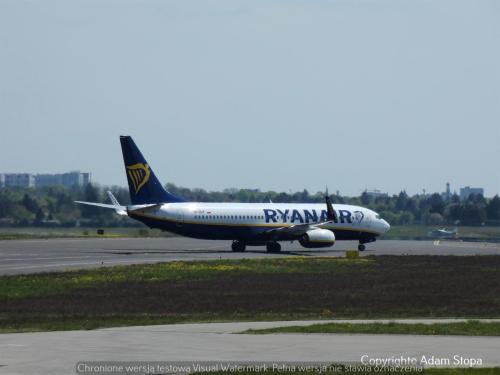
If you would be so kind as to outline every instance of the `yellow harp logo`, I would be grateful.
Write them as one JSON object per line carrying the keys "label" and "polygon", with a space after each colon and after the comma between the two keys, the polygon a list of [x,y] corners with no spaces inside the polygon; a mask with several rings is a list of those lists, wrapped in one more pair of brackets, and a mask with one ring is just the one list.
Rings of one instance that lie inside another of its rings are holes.
{"label": "yellow harp logo", "polygon": [[128,175],[133,184],[135,191],[136,195],[144,185],[148,182],[150,175],[150,170],[148,164],[138,163],[133,165],[125,167],[127,168]]}

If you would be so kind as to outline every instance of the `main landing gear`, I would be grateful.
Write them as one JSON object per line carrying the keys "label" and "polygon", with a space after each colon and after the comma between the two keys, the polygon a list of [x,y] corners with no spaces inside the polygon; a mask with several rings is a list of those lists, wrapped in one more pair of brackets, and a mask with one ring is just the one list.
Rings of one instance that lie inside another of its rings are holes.
{"label": "main landing gear", "polygon": [[[246,249],[246,243],[239,240],[234,240],[232,243],[231,248],[233,252],[244,252]],[[274,242],[267,242],[266,244],[266,248],[268,253],[280,253],[281,251],[281,245],[277,242],[272,241]]]}
{"label": "main landing gear", "polygon": [[365,245],[366,243],[375,242],[376,240],[376,238],[366,238],[364,239],[359,241],[358,250],[360,251],[364,251],[366,249]]}
{"label": "main landing gear", "polygon": [[277,242],[268,242],[266,245],[267,252],[272,253],[277,253],[281,252],[281,245]]}
{"label": "main landing gear", "polygon": [[244,252],[246,248],[246,244],[240,241],[234,240],[231,247],[233,252]]}

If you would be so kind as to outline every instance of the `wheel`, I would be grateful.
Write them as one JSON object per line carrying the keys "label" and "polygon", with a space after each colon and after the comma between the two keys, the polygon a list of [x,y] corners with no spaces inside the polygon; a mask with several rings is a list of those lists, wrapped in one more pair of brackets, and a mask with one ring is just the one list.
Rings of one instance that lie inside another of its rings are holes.
{"label": "wheel", "polygon": [[244,252],[246,248],[246,244],[240,241],[233,241],[232,245],[231,246],[233,252]]}
{"label": "wheel", "polygon": [[360,251],[364,251],[365,249],[365,245],[363,244],[359,244],[358,246],[358,250]]}
{"label": "wheel", "polygon": [[281,250],[281,245],[277,242],[270,242],[266,244],[266,246],[267,252],[272,253],[279,253]]}

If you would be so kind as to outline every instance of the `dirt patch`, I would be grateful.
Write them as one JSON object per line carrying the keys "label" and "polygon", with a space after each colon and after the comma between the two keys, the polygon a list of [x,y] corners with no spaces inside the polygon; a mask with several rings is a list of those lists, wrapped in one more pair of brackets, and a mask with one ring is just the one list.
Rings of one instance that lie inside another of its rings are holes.
{"label": "dirt patch", "polygon": [[4,317],[45,317],[49,316],[82,317],[89,318],[110,315],[120,315],[129,316],[139,314],[166,315],[213,315],[222,316],[262,314],[320,314],[334,316],[454,316],[498,317],[500,313],[500,257],[495,256],[473,257],[392,257],[374,257],[370,265],[354,266],[348,271],[332,266],[331,271],[318,273],[262,273],[245,271],[226,274],[209,280],[147,281],[102,283],[95,287],[77,290],[67,294],[30,298],[0,300],[0,314]]}

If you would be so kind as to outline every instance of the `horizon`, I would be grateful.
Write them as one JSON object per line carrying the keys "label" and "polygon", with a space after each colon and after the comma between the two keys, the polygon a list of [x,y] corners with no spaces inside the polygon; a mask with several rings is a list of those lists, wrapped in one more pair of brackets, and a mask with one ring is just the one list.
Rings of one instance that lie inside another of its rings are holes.
{"label": "horizon", "polygon": [[[285,190],[268,189],[264,189],[257,187],[227,187],[215,190],[210,190],[203,187],[197,186],[192,187],[180,185],[174,182],[161,183],[166,188],[167,184],[172,184],[178,188],[185,188],[192,190],[200,189],[209,193],[214,192],[222,192],[235,189],[238,190],[253,190],[264,193],[269,192],[292,194],[306,190],[311,196],[319,193],[324,193],[321,189],[311,190],[305,188],[294,190],[289,189]],[[420,196],[424,195],[424,191],[412,193],[405,189],[403,189],[397,192],[388,192],[375,187],[361,190],[359,194],[343,194],[339,191],[340,195],[337,194],[338,189],[331,189],[330,195],[336,195],[346,197],[360,197],[364,192],[373,193],[379,193],[386,194],[390,197],[396,196],[403,192],[404,192],[409,196]],[[0,172],[0,175],[11,174],[30,174],[34,176],[47,174],[50,175],[62,174],[75,172],[84,173],[89,173],[92,177],[92,172],[77,170],[70,170],[72,171],[55,173],[45,172],[32,173],[26,172]],[[115,187],[119,188],[128,189],[128,185],[114,184],[105,184],[98,181],[93,181],[91,177],[91,184],[101,188],[111,188]],[[460,189],[465,188],[483,188],[479,185],[469,185],[458,187],[458,189],[453,189],[450,182],[450,195],[460,195]],[[441,195],[446,192],[446,183],[444,191],[435,191],[425,190],[425,196],[428,196],[437,193]],[[485,190],[484,198],[490,199],[500,194],[498,192],[491,195],[487,194]],[[51,185],[55,187],[59,185]],[[39,187],[34,186],[35,189]],[[43,186],[44,188],[48,186]]]}

